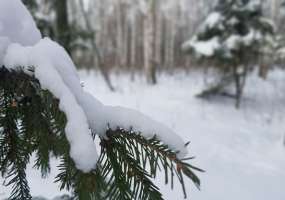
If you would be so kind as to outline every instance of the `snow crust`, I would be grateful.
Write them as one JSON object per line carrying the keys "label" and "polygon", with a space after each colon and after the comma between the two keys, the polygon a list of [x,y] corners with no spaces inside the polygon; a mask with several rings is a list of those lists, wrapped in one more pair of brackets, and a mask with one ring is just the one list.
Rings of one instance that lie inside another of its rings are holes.
{"label": "snow crust", "polygon": [[[71,146],[70,155],[74,161],[78,169],[87,172],[95,168],[98,158],[98,154],[91,133],[95,133],[105,137],[106,130],[109,128],[115,129],[119,127],[128,130],[139,132],[147,138],[155,136],[175,151],[179,152],[178,156],[183,157],[187,154],[184,141],[177,135],[167,127],[134,110],[118,107],[106,106],[90,94],[84,91],[82,87],[74,64],[69,56],[61,46],[47,38],[42,39],[38,30],[30,15],[20,0],[1,0],[0,7],[0,23],[1,27],[0,34],[0,62],[10,69],[22,70],[30,75],[33,75],[39,80],[42,88],[50,91],[60,102],[60,108],[66,115],[68,121],[65,129],[67,138]],[[14,19],[15,10],[19,11]],[[30,69],[30,67],[35,73],[31,74]],[[19,34],[12,34],[14,32]]]}

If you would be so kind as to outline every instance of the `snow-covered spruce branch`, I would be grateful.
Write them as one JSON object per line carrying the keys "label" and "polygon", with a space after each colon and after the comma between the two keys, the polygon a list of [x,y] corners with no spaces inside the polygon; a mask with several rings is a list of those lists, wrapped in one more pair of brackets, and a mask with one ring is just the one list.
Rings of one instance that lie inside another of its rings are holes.
{"label": "snow-covered spruce branch", "polygon": [[[34,47],[25,47],[18,44],[14,44],[10,45],[4,58],[4,64],[10,70],[21,70],[27,74],[35,77],[39,81],[41,88],[50,91],[53,96],[59,100],[59,109],[65,113],[67,119],[67,123],[65,128],[66,136],[71,146],[70,155],[73,159],[78,169],[87,172],[94,168],[98,158],[96,149],[91,137],[91,132],[105,137],[105,133],[108,127],[115,129],[119,126],[127,131],[131,127],[136,131],[142,132],[147,139],[156,134],[158,139],[169,145],[169,147],[175,151],[180,151],[179,156],[182,157],[187,154],[187,150],[184,146],[183,140],[175,133],[163,125],[149,118],[134,110],[118,107],[106,106],[91,95],[82,89],[75,67],[65,50],[57,44],[46,38],[41,40]],[[20,66],[33,66],[31,74],[31,67],[18,67]]]}
{"label": "snow-covered spruce branch", "polygon": [[41,170],[43,176],[48,175],[50,168],[49,162],[51,154],[60,159],[61,163],[59,167],[60,173],[55,180],[61,183],[61,189],[66,189],[74,192],[74,195],[79,199],[162,199],[162,196],[157,187],[153,183],[151,179],[156,177],[158,170],[164,172],[166,185],[170,180],[172,188],[174,176],[178,177],[178,180],[181,184],[186,198],[186,192],[184,180],[184,176],[190,178],[198,188],[201,183],[192,170],[203,171],[191,165],[186,161],[191,159],[181,159],[177,158],[178,152],[174,151],[154,136],[150,138],[146,138],[140,133],[133,132],[132,130],[127,131],[120,128],[115,129],[107,128],[105,135],[100,136],[101,153],[95,168],[87,172],[79,171],[69,153],[71,145],[66,136],[65,131],[65,127],[68,120],[63,112],[59,110],[59,106],[60,102],[48,91],[42,89],[38,80],[33,76],[20,71],[8,70],[3,67],[0,70],[0,95],[1,99],[0,120],[0,125],[2,128],[0,136],[0,158],[1,174],[6,180],[8,186],[12,186],[13,190],[11,197],[13,199],[31,199],[28,184],[25,173],[26,166],[29,161],[32,154],[36,154],[35,166]]}

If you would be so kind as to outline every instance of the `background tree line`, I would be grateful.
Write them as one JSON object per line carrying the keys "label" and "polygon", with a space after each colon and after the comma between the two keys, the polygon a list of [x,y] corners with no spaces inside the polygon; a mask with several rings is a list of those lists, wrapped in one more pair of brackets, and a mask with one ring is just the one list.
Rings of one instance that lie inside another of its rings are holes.
{"label": "background tree line", "polygon": [[[113,89],[108,74],[111,69],[128,70],[133,74],[137,71],[144,71],[147,78],[147,81],[152,84],[156,83],[156,70],[171,70],[179,68],[186,69],[196,68],[197,64],[193,62],[193,58],[182,51],[181,45],[195,34],[207,16],[214,8],[218,1],[210,0],[179,0],[175,1],[171,0],[96,0],[89,1],[81,0],[63,0],[61,1],[33,0],[25,1],[29,5],[34,14],[43,33],[57,40],[66,47],[80,67],[87,68],[99,68],[110,88]],[[281,8],[282,0],[263,0],[264,14],[275,22],[277,31],[280,33],[284,32],[284,14]]]}

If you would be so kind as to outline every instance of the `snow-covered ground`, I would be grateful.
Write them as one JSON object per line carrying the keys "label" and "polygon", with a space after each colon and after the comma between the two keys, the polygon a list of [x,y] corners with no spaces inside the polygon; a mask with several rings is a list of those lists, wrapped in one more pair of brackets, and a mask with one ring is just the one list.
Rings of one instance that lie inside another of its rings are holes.
{"label": "snow-covered ground", "polygon": [[[266,82],[256,78],[251,78],[248,82],[246,92],[241,110],[235,110],[233,100],[218,99],[207,101],[192,97],[203,88],[204,81],[200,73],[192,72],[188,74],[178,73],[171,76],[167,75],[161,75],[157,86],[147,86],[143,78],[138,78],[132,83],[129,76],[123,74],[116,76],[112,76],[113,81],[117,88],[117,92],[113,93],[108,90],[100,76],[96,73],[79,72],[84,83],[85,88],[107,105],[120,105],[136,109],[167,125],[180,135],[187,141],[191,141],[190,154],[197,157],[194,161],[195,165],[207,171],[199,175],[203,184],[200,192],[189,182],[189,199],[197,200],[285,200],[285,148],[283,144],[285,132],[285,73],[277,71],[271,74]],[[51,182],[57,171],[52,171],[51,176],[45,180],[41,179],[40,174],[29,167],[28,174],[31,184],[33,196],[44,196],[48,198],[52,198],[60,194],[56,185]],[[166,200],[183,200],[183,195],[178,183],[172,192],[169,186],[163,186],[163,178],[160,184]],[[8,190],[0,185],[0,200],[7,196]]]}

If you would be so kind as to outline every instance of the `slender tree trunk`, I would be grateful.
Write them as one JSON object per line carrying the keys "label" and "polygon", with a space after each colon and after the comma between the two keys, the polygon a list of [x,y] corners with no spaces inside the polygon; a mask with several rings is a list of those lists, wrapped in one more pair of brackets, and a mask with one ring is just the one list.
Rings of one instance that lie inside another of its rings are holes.
{"label": "slender tree trunk", "polygon": [[118,0],[117,4],[116,15],[116,29],[117,27],[116,39],[117,63],[120,67],[124,66],[123,61],[123,56],[124,58],[123,52],[124,48],[123,47],[123,30],[122,19],[122,15],[121,4],[122,4],[121,0]]}
{"label": "slender tree trunk", "polygon": [[153,46],[154,42],[154,24],[155,4],[155,0],[150,0],[148,3],[148,7],[144,17],[144,65],[147,81],[150,84],[155,84],[157,83],[156,74],[156,64],[154,58],[154,50]]}
{"label": "slender tree trunk", "polygon": [[235,67],[234,65],[234,76],[235,80],[236,94],[236,108],[238,109],[240,108],[241,100],[243,93],[244,88],[246,83],[247,73],[248,69],[247,64],[245,64],[241,66],[236,65]]}
{"label": "slender tree trunk", "polygon": [[[128,56],[129,54],[128,53],[129,39],[129,25],[127,20],[125,16],[124,15],[124,20],[122,21],[123,31],[123,47],[122,51],[123,57],[123,63],[124,67],[129,67],[128,64],[128,59],[129,61]],[[124,8],[124,12],[126,10],[125,6]]]}
{"label": "slender tree trunk", "polygon": [[71,53],[71,46],[70,48],[71,40],[71,36],[70,34],[71,32],[68,19],[68,15],[67,0],[58,0],[56,1],[55,2],[56,20],[56,33],[58,42],[66,49],[69,54]]}
{"label": "slender tree trunk", "polygon": [[171,20],[170,34],[169,45],[169,64],[168,64],[172,70],[175,66],[174,65],[175,47],[175,37],[176,29],[176,25],[174,20]]}
{"label": "slender tree trunk", "polygon": [[137,29],[136,22],[136,18],[134,18],[131,22],[131,40],[130,38],[131,46],[131,50],[130,54],[131,58],[130,60],[131,72],[131,80],[133,81],[135,77],[134,78],[136,65],[137,64],[136,62],[137,50],[136,52],[137,47],[136,36],[137,36],[136,29]]}
{"label": "slender tree trunk", "polygon": [[261,63],[259,67],[259,77],[260,77],[265,80],[266,79],[268,74],[268,70],[269,70],[267,65],[263,63]]}
{"label": "slender tree trunk", "polygon": [[277,0],[271,0],[271,11],[270,9],[271,13],[270,13],[272,18],[276,23],[277,17],[277,10],[281,8],[278,7],[280,6],[280,2]]}
{"label": "slender tree trunk", "polygon": [[160,11],[158,11],[158,9],[160,6],[160,0],[155,0],[156,2],[156,10],[154,14],[155,16],[155,34],[154,39],[155,37],[154,46],[154,51],[156,64],[160,66],[161,64],[161,47],[162,29],[162,15]]}
{"label": "slender tree trunk", "polygon": [[[111,82],[108,71],[107,70],[105,67],[104,62],[103,62],[100,50],[99,50],[95,41],[95,38],[92,38],[91,43],[93,52],[97,55],[98,65],[99,70],[101,73],[107,85],[111,91],[115,91],[115,90]],[[82,11],[86,26],[89,32],[93,35],[95,34],[88,17],[84,9],[84,4],[83,0],[79,0],[80,4],[81,11]],[[95,60],[94,58],[94,62],[95,64]]]}

